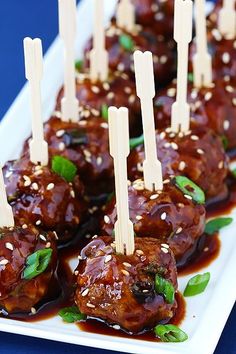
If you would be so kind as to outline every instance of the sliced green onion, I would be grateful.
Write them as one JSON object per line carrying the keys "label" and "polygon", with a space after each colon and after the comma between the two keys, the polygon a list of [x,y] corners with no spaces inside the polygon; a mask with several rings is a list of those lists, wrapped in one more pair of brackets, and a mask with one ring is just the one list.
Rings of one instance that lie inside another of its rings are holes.
{"label": "sliced green onion", "polygon": [[119,40],[120,45],[127,51],[132,52],[134,49],[134,43],[131,37],[131,36],[124,34],[122,35],[120,35]]}
{"label": "sliced green onion", "polygon": [[107,104],[103,104],[101,107],[101,115],[104,120],[108,121],[108,106]]}
{"label": "sliced green onion", "polygon": [[156,293],[164,295],[165,299],[167,303],[172,304],[174,303],[175,295],[175,290],[173,285],[168,281],[164,278],[157,274],[155,276],[155,289]]}
{"label": "sliced green onion", "polygon": [[208,271],[207,273],[201,274],[199,274],[193,277],[189,280],[187,285],[184,291],[184,296],[186,297],[193,296],[203,293],[206,288],[210,280],[210,274]]}
{"label": "sliced green onion", "polygon": [[221,217],[208,221],[205,228],[205,233],[212,235],[216,232],[225,227],[229,225],[233,222],[233,218],[227,217]]}
{"label": "sliced green onion", "polygon": [[192,83],[194,82],[194,77],[193,73],[188,73],[188,81]]}
{"label": "sliced green onion", "polygon": [[236,168],[232,170],[231,171],[231,172],[234,178],[235,177],[236,179]]}
{"label": "sliced green onion", "polygon": [[168,325],[157,325],[154,329],[154,331],[157,337],[158,337],[164,342],[183,342],[187,340],[188,339],[188,335],[178,327],[174,325],[170,324],[166,324]]}
{"label": "sliced green onion", "polygon": [[134,138],[130,139],[129,145],[130,143],[130,148],[131,150],[144,143],[144,135],[141,135],[141,136]]}
{"label": "sliced green onion", "polygon": [[26,262],[26,266],[23,272],[23,278],[29,280],[34,278],[45,271],[49,264],[51,259],[52,253],[53,252],[51,248],[47,248],[39,250],[27,257]]}
{"label": "sliced green onion", "polygon": [[222,135],[221,138],[224,149],[225,150],[227,150],[229,143],[229,142],[226,136],[224,135]]}
{"label": "sliced green onion", "polygon": [[56,173],[62,177],[68,182],[72,182],[77,172],[77,168],[74,163],[73,163],[69,160],[68,159],[61,156],[53,156],[52,161],[52,171]]}
{"label": "sliced green onion", "polygon": [[204,204],[205,202],[205,195],[202,189],[198,186],[192,181],[188,178],[184,176],[179,176],[175,177],[175,183],[178,188],[185,194],[191,196],[194,201],[199,204]]}
{"label": "sliced green onion", "polygon": [[83,66],[83,60],[79,59],[81,60],[77,60],[75,63],[75,67],[77,71],[81,71],[81,70]]}
{"label": "sliced green onion", "polygon": [[62,317],[63,321],[67,322],[68,323],[72,323],[80,321],[86,320],[86,315],[82,314],[76,306],[71,306],[73,307],[68,307],[61,309],[58,313],[59,316]]}

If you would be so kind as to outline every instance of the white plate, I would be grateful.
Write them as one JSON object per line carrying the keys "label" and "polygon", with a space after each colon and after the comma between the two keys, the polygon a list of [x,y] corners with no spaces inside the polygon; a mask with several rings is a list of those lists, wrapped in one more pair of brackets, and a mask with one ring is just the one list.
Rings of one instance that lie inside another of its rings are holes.
{"label": "white plate", "polygon": [[[236,280],[235,276],[236,260],[235,233],[236,229],[236,222],[223,230],[220,235],[222,243],[220,255],[210,266],[203,270],[211,272],[211,280],[205,292],[200,295],[187,300],[187,314],[181,328],[189,334],[189,340],[183,343],[172,344],[166,343],[159,343],[136,340],[131,338],[123,338],[101,335],[80,331],[75,324],[64,324],[59,317],[55,317],[34,323],[27,323],[6,319],[0,319],[0,330],[2,331],[60,341],[64,342],[138,354],[149,353],[166,354],[170,353],[183,354],[212,354],[215,348],[233,305],[236,297]],[[27,85],[23,89],[6,115],[0,126],[0,159],[2,163],[9,159],[17,157],[21,149],[23,141],[30,133],[30,120]],[[45,57],[45,77],[42,88],[42,92],[45,120],[49,117],[54,107],[56,94],[62,83],[62,68],[61,64],[62,52],[60,43],[57,38]],[[78,57],[82,56],[82,48],[92,29],[92,21],[90,16],[92,5],[92,0],[83,0],[78,9],[78,20],[80,33],[77,48]],[[107,19],[113,12],[115,0],[106,0]],[[190,276],[179,278],[179,287],[182,292]],[[235,218],[236,209],[232,214]],[[76,262],[71,265],[75,266]]]}

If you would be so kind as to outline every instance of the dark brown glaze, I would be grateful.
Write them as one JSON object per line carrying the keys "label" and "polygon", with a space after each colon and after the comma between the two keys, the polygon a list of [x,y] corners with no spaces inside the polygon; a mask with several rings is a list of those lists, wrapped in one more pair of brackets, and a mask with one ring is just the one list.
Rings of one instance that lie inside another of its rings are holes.
{"label": "dark brown glaze", "polygon": [[[236,114],[236,79],[232,79],[228,80],[219,78],[211,87],[198,89],[193,87],[192,83],[189,81],[188,97],[188,101],[190,105],[191,121],[191,129],[199,125],[204,126],[213,130],[221,137],[226,137],[228,144],[227,149],[229,150],[236,147],[236,137],[234,133],[236,130],[236,120],[234,119]],[[171,107],[175,100],[176,90],[176,81],[172,81],[174,82],[166,89],[161,92],[154,102],[155,110],[155,117],[156,127],[159,129],[165,128],[170,126],[171,116]]]}
{"label": "dark brown glaze", "polygon": [[29,160],[28,155],[23,155],[20,160],[7,162],[3,170],[8,199],[12,207],[15,218],[21,224],[32,224],[36,225],[45,231],[55,231],[58,236],[59,242],[64,242],[72,238],[77,231],[79,226],[83,223],[87,210],[87,205],[84,199],[84,187],[78,176],[75,177],[74,182],[70,184],[60,176],[56,174],[47,166],[43,167],[32,164]]}
{"label": "dark brown glaze", "polygon": [[109,193],[114,190],[114,184],[113,161],[109,153],[108,123],[102,118],[98,116],[94,116],[89,109],[84,109],[83,113],[90,116],[85,119],[83,119],[76,123],[70,122],[63,122],[61,119],[54,116],[49,119],[44,128],[45,138],[48,143],[50,156],[59,155],[66,157],[77,166],[77,171],[85,187],[85,193],[89,198],[98,196]]}
{"label": "dark brown glaze", "polygon": [[167,38],[173,38],[174,11],[174,0],[133,0],[136,10],[136,19],[137,23],[145,27],[146,26],[151,27],[155,34],[162,36],[166,39]]}
{"label": "dark brown glaze", "polygon": [[[159,87],[167,84],[175,77],[176,71],[176,46],[173,39],[166,40],[161,36],[156,36],[151,29],[145,28],[143,29],[136,25],[132,33],[126,31],[118,27],[114,20],[106,33],[106,41],[105,45],[109,55],[109,66],[112,71],[116,71],[118,70],[127,74],[133,80],[135,79],[134,70],[134,64],[133,55],[135,50],[147,51],[151,51],[153,55],[154,72],[156,79],[156,86]],[[133,43],[133,47],[129,50],[123,48],[119,41],[122,35],[128,36]],[[90,40],[87,45],[85,51],[85,57],[89,59],[89,53],[92,46],[92,40]],[[90,67],[89,60],[86,60],[85,67]]]}
{"label": "dark brown glaze", "polygon": [[[87,106],[100,112],[104,104],[108,106],[125,107],[129,108],[129,114],[130,132],[131,136],[137,136],[141,130],[141,123],[140,102],[136,94],[135,83],[129,79],[128,75],[117,70],[114,74],[110,74],[107,81],[105,82],[98,81],[93,83],[90,79],[88,73],[78,73],[76,83],[77,99],[78,97],[81,106]],[[58,94],[56,110],[60,111],[61,107],[61,100],[63,96],[63,87]]]}
{"label": "dark brown glaze", "polygon": [[77,276],[77,286],[75,298],[76,303],[81,312],[91,317],[99,318],[105,321],[111,325],[118,325],[128,332],[135,333],[141,332],[146,329],[152,328],[160,322],[168,322],[174,315],[177,305],[176,301],[172,304],[168,304],[162,295],[156,293],[154,287],[155,274],[159,273],[177,289],[177,275],[175,261],[172,253],[167,245],[161,245],[156,239],[146,238],[135,238],[135,253],[129,256],[115,253],[114,239],[110,237],[100,237],[93,240],[82,250],[79,264],[75,273]]}
{"label": "dark brown glaze", "polygon": [[[205,209],[203,205],[196,204],[185,196],[170,180],[165,180],[163,191],[152,192],[148,190],[144,189],[144,185],[143,180],[136,180],[129,187],[129,208],[130,218],[134,225],[134,231],[138,237],[151,237],[156,238],[162,242],[169,244],[176,257],[177,262],[181,262],[186,253],[191,257],[189,253],[195,242],[203,233],[205,225]],[[101,224],[102,234],[112,235],[117,215],[115,205],[115,199],[113,198],[104,211],[104,218]]]}
{"label": "dark brown glaze", "polygon": [[[39,301],[43,299],[46,294],[56,267],[57,261],[55,235],[52,233],[41,233],[33,226],[29,225],[25,225],[25,228],[17,227],[0,229],[0,306],[2,311],[6,311],[7,313],[20,312],[31,312],[31,308],[35,306]],[[23,278],[23,272],[25,268],[27,257],[37,251],[45,248],[49,248],[53,250],[52,256],[49,264],[46,270],[35,278],[28,280]]]}
{"label": "dark brown glaze", "polygon": [[[228,159],[226,155],[220,138],[212,131],[203,127],[198,127],[185,134],[182,133],[176,134],[172,132],[168,128],[164,131],[156,133],[157,149],[157,155],[162,164],[163,177],[166,178],[173,175],[184,175],[189,178],[204,190],[207,199],[212,198],[216,196],[224,198],[227,196],[226,178],[228,173]],[[142,165],[145,157],[143,144],[132,150],[128,159],[128,175],[130,180],[133,181],[143,176]]]}

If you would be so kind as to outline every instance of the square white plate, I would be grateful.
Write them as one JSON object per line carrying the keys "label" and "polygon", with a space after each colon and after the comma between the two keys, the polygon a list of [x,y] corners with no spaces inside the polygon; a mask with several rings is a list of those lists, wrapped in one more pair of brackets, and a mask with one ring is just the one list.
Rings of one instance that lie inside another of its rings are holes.
{"label": "square white plate", "polygon": [[[222,231],[220,236],[222,243],[220,255],[210,266],[203,270],[211,272],[211,280],[205,292],[200,295],[187,300],[187,313],[181,328],[189,334],[189,340],[183,343],[174,344],[143,341],[130,338],[121,338],[80,331],[75,324],[63,324],[60,318],[56,317],[33,323],[27,323],[0,318],[0,330],[8,332],[88,346],[139,354],[148,353],[166,354],[170,353],[181,354],[212,354],[215,348],[233,305],[236,297],[236,280],[235,276],[236,260],[236,250],[235,243],[236,221]],[[6,160],[18,157],[23,141],[30,133],[30,118],[28,92],[26,84],[4,118],[0,126],[0,160],[3,164]],[[56,39],[45,58],[45,72],[42,88],[42,94],[45,120],[49,117],[54,107],[56,94],[62,83],[63,78],[62,63],[62,50],[60,40]],[[92,0],[85,0],[80,3],[78,10],[78,35],[77,52],[78,58],[82,56],[82,49],[92,30],[92,19],[87,15],[92,13]],[[106,18],[110,18],[114,10],[115,0],[106,0]],[[179,277],[179,290],[183,290],[190,276]],[[231,214],[236,219],[236,209]],[[76,261],[72,266],[76,266]]]}

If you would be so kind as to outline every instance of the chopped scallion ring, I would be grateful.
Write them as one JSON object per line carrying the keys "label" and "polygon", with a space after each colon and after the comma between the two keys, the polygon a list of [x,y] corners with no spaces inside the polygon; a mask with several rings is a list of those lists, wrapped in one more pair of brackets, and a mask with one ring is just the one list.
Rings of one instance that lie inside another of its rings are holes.
{"label": "chopped scallion ring", "polygon": [[200,294],[205,291],[206,288],[210,280],[210,274],[208,271],[207,273],[201,274],[199,274],[193,277],[189,280],[187,285],[184,291],[184,295],[185,297],[194,296]]}
{"label": "chopped scallion ring", "polygon": [[188,335],[182,330],[178,327],[174,325],[170,324],[166,324],[168,325],[157,325],[154,329],[154,331],[157,337],[161,339],[161,341],[166,342],[183,342],[187,340],[188,339]]}
{"label": "chopped scallion ring", "polygon": [[179,176],[175,177],[175,183],[178,188],[185,194],[190,196],[196,203],[200,204],[204,204],[205,202],[205,194],[202,189],[198,186],[192,181],[188,178],[184,176]]}

